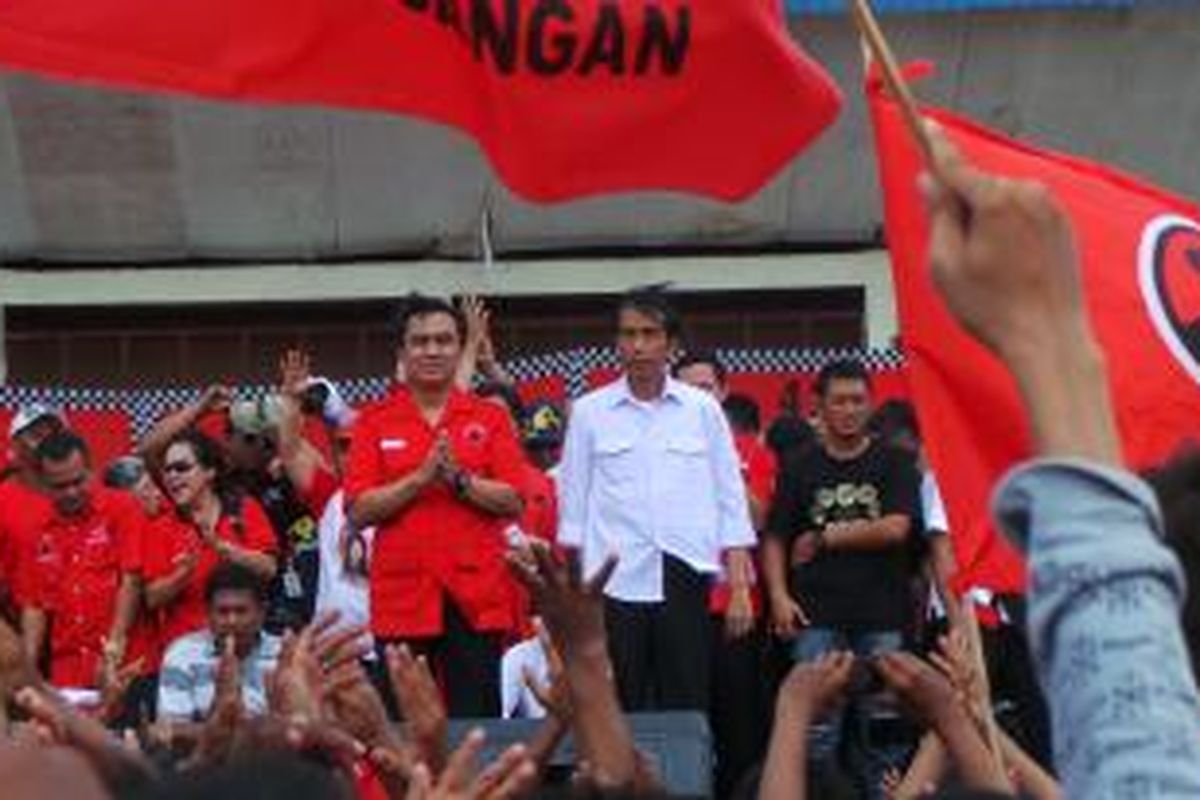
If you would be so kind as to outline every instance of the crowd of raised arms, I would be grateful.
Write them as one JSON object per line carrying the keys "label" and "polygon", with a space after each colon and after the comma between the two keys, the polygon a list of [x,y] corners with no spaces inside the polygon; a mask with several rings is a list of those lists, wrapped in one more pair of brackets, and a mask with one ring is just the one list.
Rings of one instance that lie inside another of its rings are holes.
{"label": "crowd of raised arms", "polygon": [[[300,350],[282,354],[277,392],[248,402],[215,385],[194,405],[163,418],[128,457],[97,465],[66,415],[46,406],[23,408],[10,425],[12,465],[0,488],[0,737],[0,796],[7,798],[514,798],[556,795],[663,797],[672,793],[661,764],[635,741],[640,712],[705,720],[712,737],[712,795],[771,799],[944,797],[1200,798],[1200,714],[1191,658],[1200,644],[1200,602],[1188,595],[1185,575],[1200,568],[1200,456],[1189,450],[1148,476],[1123,468],[1104,367],[1081,297],[1071,229],[1041,186],[979,173],[931,126],[936,177],[922,178],[931,224],[930,268],[948,309],[964,328],[1002,361],[1020,391],[1035,455],[995,487],[995,524],[1028,558],[1029,591],[1017,596],[962,582],[945,513],[912,410],[903,402],[874,403],[870,374],[852,360],[826,363],[809,398],[790,390],[768,426],[755,400],[729,391],[719,359],[690,348],[663,290],[636,290],[621,298],[613,315],[622,376],[565,407],[520,395],[496,359],[486,307],[412,295],[399,309],[394,387],[384,399],[353,410]],[[500,718],[528,718],[526,741],[496,748],[477,724]]]}

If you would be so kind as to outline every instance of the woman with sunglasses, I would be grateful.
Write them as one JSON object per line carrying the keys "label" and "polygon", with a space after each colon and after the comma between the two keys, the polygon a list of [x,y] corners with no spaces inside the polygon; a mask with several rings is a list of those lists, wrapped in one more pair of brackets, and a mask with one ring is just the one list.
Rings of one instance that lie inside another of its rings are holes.
{"label": "woman with sunglasses", "polygon": [[175,510],[161,516],[149,528],[146,544],[146,604],[151,611],[160,611],[164,647],[180,636],[206,626],[207,622],[203,588],[212,571],[222,560],[242,564],[269,582],[276,570],[276,539],[269,521],[259,504],[226,486],[226,465],[218,444],[200,432],[189,430],[170,439],[161,466],[161,483]]}

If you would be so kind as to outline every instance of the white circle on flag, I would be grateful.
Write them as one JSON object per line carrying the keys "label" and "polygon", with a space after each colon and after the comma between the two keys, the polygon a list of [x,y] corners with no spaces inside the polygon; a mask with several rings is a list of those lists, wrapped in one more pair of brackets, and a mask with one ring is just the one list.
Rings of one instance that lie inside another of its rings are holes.
{"label": "white circle on flag", "polygon": [[[1187,324],[1200,324],[1200,319],[1185,320],[1181,319],[1171,297],[1165,274],[1167,247],[1174,236],[1183,233],[1200,235],[1200,222],[1179,215],[1167,214],[1153,218],[1145,227],[1139,244],[1138,259],[1139,286],[1152,323],[1176,360],[1196,382],[1200,384],[1200,342],[1189,342]],[[1200,264],[1196,264],[1197,272],[1196,280],[1200,282]]]}

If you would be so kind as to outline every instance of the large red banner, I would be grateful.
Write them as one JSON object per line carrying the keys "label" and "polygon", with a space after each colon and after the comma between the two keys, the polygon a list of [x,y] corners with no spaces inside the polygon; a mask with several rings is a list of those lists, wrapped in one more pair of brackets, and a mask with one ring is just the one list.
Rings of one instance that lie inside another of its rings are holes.
{"label": "large red banner", "polygon": [[[939,122],[967,159],[986,171],[1015,178],[1038,179],[1048,187],[1069,216],[1078,241],[1085,299],[1107,361],[1125,456],[1135,469],[1160,462],[1200,427],[1200,206],[1100,164],[1029,146],[946,111],[927,107],[923,113]],[[1015,386],[997,359],[956,325],[934,289],[929,272],[927,220],[916,183],[923,164],[894,103],[874,81],[868,87],[883,188],[888,245],[891,252],[903,342],[908,360],[911,391],[951,518],[959,561],[967,567],[962,580],[996,589],[1017,589],[1023,582],[1023,565],[989,523],[988,504],[991,490],[1004,471],[1030,453],[1029,437]]]}
{"label": "large red banner", "polygon": [[0,64],[60,77],[242,100],[293,102],[399,111],[455,126],[474,136],[508,186],[526,198],[547,201],[620,190],[649,189],[694,192],[729,200],[743,198],[759,188],[835,119],[842,98],[830,78],[791,41],[779,0],[168,0],[8,0],[0,5]]}

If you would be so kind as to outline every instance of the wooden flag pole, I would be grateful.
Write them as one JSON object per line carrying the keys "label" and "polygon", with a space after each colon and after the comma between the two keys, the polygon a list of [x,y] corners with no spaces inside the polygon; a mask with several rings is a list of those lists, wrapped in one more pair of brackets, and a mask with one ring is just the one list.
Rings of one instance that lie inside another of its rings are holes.
{"label": "wooden flag pole", "polygon": [[[920,149],[928,168],[936,174],[932,144],[924,125],[914,97],[905,80],[868,0],[849,0],[853,19],[865,46],[865,55],[878,64],[887,90],[899,105],[904,123]],[[971,606],[974,602],[969,596],[964,598],[966,607],[959,622],[962,635],[966,637],[970,658],[987,700],[984,719],[979,721],[986,744],[1004,775],[1004,763],[1001,753],[998,729],[991,708],[990,687],[978,621]]]}
{"label": "wooden flag pole", "polygon": [[927,165],[932,168],[934,164],[932,146],[924,127],[913,95],[904,79],[897,62],[872,10],[869,0],[850,0],[853,20],[874,61],[879,65],[884,82],[889,92],[899,104],[905,124],[913,138],[920,148]]}

